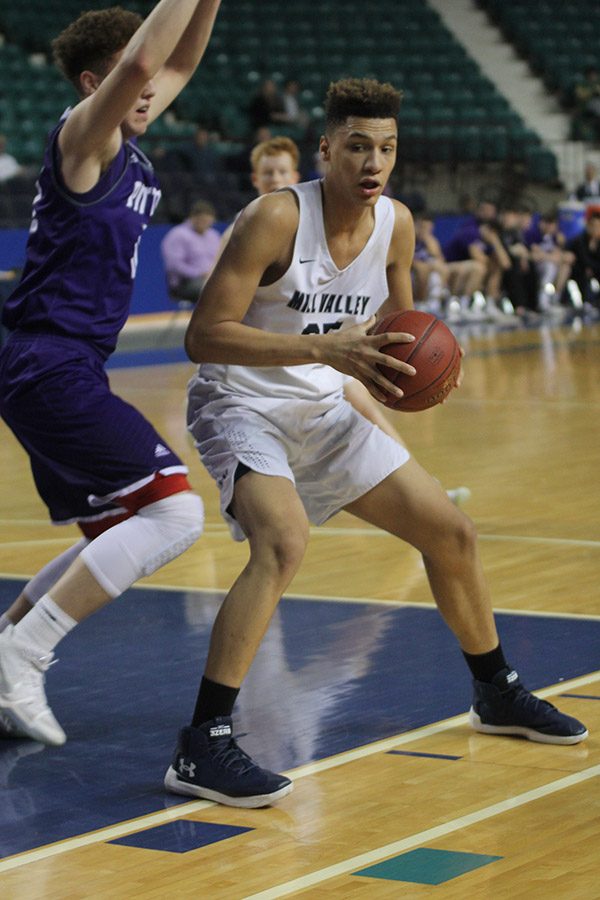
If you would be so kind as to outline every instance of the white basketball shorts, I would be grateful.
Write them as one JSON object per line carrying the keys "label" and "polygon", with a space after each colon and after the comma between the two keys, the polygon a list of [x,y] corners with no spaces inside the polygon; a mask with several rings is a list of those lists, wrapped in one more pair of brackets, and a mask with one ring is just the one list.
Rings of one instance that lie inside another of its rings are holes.
{"label": "white basketball shorts", "polygon": [[366,493],[409,459],[408,451],[357,412],[341,395],[331,400],[315,402],[307,400],[259,398],[223,393],[216,384],[192,379],[188,407],[188,426],[204,464],[219,488],[221,512],[235,540],[244,540],[245,536],[238,524],[228,511],[233,497],[235,471],[239,463],[260,474],[285,477],[294,484],[312,524],[320,525],[351,502]]}

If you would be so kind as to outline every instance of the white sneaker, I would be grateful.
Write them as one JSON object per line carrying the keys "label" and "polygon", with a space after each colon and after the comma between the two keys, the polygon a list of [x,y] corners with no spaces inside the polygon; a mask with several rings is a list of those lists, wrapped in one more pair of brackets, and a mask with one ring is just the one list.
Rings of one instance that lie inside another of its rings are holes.
{"label": "white sneaker", "polygon": [[465,486],[461,486],[454,489],[450,489],[446,491],[449,498],[455,506],[459,506],[467,502],[471,497],[471,492],[469,488]]}
{"label": "white sneaker", "polygon": [[10,626],[0,636],[0,718],[5,732],[15,737],[26,737],[51,745],[63,745],[66,740],[66,735],[48,706],[44,688],[45,672],[53,661],[54,653],[41,657],[29,648],[13,637],[14,626]]}

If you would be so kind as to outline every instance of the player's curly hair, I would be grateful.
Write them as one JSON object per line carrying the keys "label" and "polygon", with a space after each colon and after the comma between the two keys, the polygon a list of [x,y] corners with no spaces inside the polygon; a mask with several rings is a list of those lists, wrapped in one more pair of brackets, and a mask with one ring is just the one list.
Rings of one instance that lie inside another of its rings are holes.
{"label": "player's curly hair", "polygon": [[251,152],[250,159],[252,170],[255,171],[261,159],[266,156],[275,156],[284,153],[288,153],[292,159],[295,168],[298,168],[300,160],[300,155],[298,147],[294,141],[288,137],[284,136],[277,136],[268,140],[261,142],[254,147]]}
{"label": "player's curly hair", "polygon": [[108,73],[112,57],[125,47],[144,20],[138,14],[116,6],[107,9],[84,12],[66,28],[52,42],[52,46],[54,61],[67,79],[81,92],[79,77],[86,68],[103,78]]}
{"label": "player's curly hair", "polygon": [[370,118],[398,118],[402,96],[401,92],[388,83],[382,83],[372,79],[347,78],[330,83],[325,100],[325,110],[326,130],[334,129],[345,122],[347,118],[352,116]]}

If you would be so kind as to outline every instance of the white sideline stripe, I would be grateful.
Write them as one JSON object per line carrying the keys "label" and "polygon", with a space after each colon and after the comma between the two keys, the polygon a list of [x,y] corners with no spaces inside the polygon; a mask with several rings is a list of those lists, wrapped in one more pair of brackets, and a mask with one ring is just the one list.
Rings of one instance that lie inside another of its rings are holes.
{"label": "white sideline stripe", "polygon": [[[588,548],[600,548],[600,540],[591,540],[514,535],[483,534],[478,535],[480,541],[501,542],[536,543],[557,546],[561,545]],[[311,536],[330,536],[387,537],[398,540],[395,536],[383,530],[374,527],[360,528],[317,526],[310,526]],[[9,519],[0,519],[0,525],[25,526],[47,525],[51,527],[61,527],[52,525],[48,520],[26,519],[21,520]],[[228,526],[220,523],[205,524],[203,537],[214,537],[229,532]],[[26,546],[32,544],[57,542],[70,540],[74,542],[77,538],[54,538],[19,541],[1,546]]]}
{"label": "white sideline stripe", "polygon": [[[331,595],[320,595],[304,593],[293,593],[287,592],[281,600],[306,600],[312,602],[324,602],[382,606],[391,608],[436,609],[436,604],[430,601],[414,602],[366,597],[350,597]],[[532,610],[513,608],[494,607],[494,612],[499,614],[538,617],[595,621],[600,620],[600,614],[570,613],[547,610]],[[158,582],[149,584],[133,584],[129,590],[159,590],[167,592],[210,594],[220,594],[224,596],[227,592],[227,588],[215,587],[211,588],[186,585],[167,584]],[[30,580],[32,573],[0,572],[0,580]]]}
{"label": "white sideline stripe", "polygon": [[471,826],[554,793],[573,786],[600,775],[600,764],[587,769],[562,778],[538,788],[523,793],[445,823],[348,859],[277,886],[245,897],[244,900],[273,900],[321,883],[326,880],[349,873],[358,868],[364,867],[401,852]]}
{"label": "white sideline stripe", "polygon": [[[177,819],[216,805],[209,801],[200,800],[186,802],[166,810],[146,815],[133,820],[39,848],[0,861],[0,873],[86,846],[111,840]],[[437,734],[468,723],[468,714],[462,714],[438,723],[384,739],[283,773],[295,780],[315,774],[379,753]],[[536,692],[538,696],[545,697],[579,688],[600,679],[600,669],[594,673],[567,681]]]}

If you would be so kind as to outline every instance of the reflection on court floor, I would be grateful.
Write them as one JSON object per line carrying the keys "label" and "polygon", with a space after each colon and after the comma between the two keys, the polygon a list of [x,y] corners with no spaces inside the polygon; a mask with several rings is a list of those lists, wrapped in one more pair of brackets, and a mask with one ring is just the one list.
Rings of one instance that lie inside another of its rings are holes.
{"label": "reflection on court floor", "polygon": [[[189,720],[207,649],[209,632],[222,596],[217,593],[136,588],[83,624],[60,646],[60,662],[49,670],[47,688],[51,706],[70,738],[64,747],[50,748],[28,741],[0,740],[0,858],[182,803],[162,791],[162,779],[172,753],[178,729]],[[283,771],[465,712],[470,704],[469,675],[453,638],[434,608],[313,600],[296,597],[283,600],[240,695],[234,721],[243,746],[263,765]],[[537,688],[579,676],[597,668],[600,621],[499,613],[498,624],[505,649],[528,687]],[[190,832],[189,822],[181,839],[181,826],[162,828],[153,830],[152,840],[168,851]],[[19,592],[21,581],[0,581],[0,607]],[[210,843],[231,836],[210,831],[192,838]]]}

